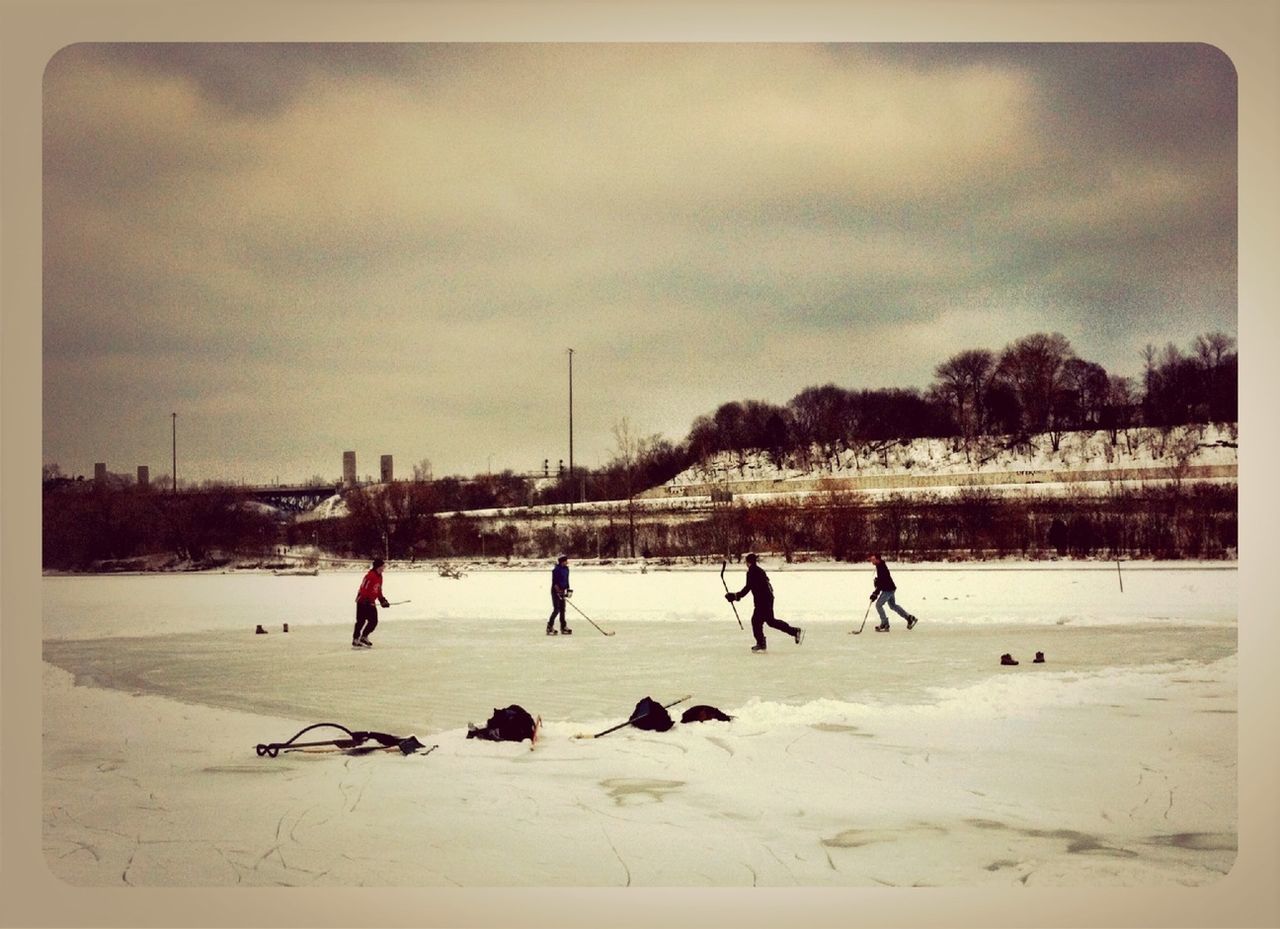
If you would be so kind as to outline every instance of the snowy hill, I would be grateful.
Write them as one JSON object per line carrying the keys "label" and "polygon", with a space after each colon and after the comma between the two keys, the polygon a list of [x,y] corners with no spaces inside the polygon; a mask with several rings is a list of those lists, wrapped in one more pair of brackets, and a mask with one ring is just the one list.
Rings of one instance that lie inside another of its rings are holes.
{"label": "snowy hill", "polygon": [[764,452],[722,453],[679,474],[670,481],[643,494],[650,499],[710,496],[726,492],[739,496],[805,493],[820,491],[939,491],[979,485],[995,489],[1039,484],[1044,490],[1093,482],[1116,483],[1179,480],[1236,481],[1238,425],[1231,423],[1179,427],[1168,431],[1152,428],[1120,430],[1113,444],[1111,433],[1102,431],[1060,433],[1056,446],[1050,435],[1038,435],[1019,445],[1003,437],[981,437],[966,444],[958,438],[891,441],[842,450],[828,456],[812,448],[804,462],[793,456],[778,463]]}
{"label": "snowy hill", "polygon": [[[1108,431],[1061,433],[1056,450],[1050,435],[1038,435],[1015,447],[1004,437],[980,437],[965,447],[959,438],[894,441],[844,450],[828,457],[813,449],[807,462],[789,459],[777,464],[765,452],[721,453],[638,495],[635,503],[646,509],[698,507],[721,494],[746,502],[819,493],[856,491],[868,494],[927,492],[947,494],[978,485],[995,492],[1062,493],[1069,488],[1191,480],[1234,483],[1237,478],[1237,423],[1184,426],[1167,431],[1151,428],[1121,430],[1114,445]],[[346,504],[338,494],[298,518],[301,522],[346,516]],[[468,511],[475,517],[507,517],[520,513],[561,512],[566,505],[553,505]],[[576,503],[573,510],[582,514],[621,510],[627,500]]]}

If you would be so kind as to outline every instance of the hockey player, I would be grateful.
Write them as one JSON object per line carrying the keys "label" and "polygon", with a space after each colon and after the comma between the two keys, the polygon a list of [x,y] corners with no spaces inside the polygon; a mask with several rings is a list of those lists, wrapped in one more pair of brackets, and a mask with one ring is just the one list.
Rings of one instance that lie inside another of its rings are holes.
{"label": "hockey player", "polygon": [[744,556],[747,563],[746,586],[738,593],[728,592],[724,595],[729,602],[742,599],[749,591],[752,595],[754,607],[751,620],[753,633],[756,643],[752,648],[752,652],[765,652],[767,647],[763,626],[767,625],[780,630],[793,637],[797,645],[801,643],[804,634],[803,630],[776,618],[773,612],[774,596],[771,584],[765,571],[758,566],[758,556],[753,552]]}
{"label": "hockey player", "polygon": [[906,619],[908,631],[918,622],[916,617],[898,606],[895,599],[896,586],[886,564],[878,553],[870,553],[866,559],[876,567],[876,575],[870,600],[874,601],[881,622],[875,628],[876,632],[889,631],[890,627],[885,608],[887,606],[899,615]]}
{"label": "hockey player", "polygon": [[568,555],[560,555],[552,570],[551,587],[552,612],[547,621],[546,630],[546,635],[553,635],[557,634],[554,624],[557,617],[559,618],[559,634],[572,634],[572,630],[567,625],[565,616],[566,604],[566,599],[573,592],[569,586],[569,576]]}
{"label": "hockey player", "polygon": [[375,603],[387,609],[390,605],[382,593],[382,579],[384,562],[382,558],[375,558],[370,569],[364,577],[356,596],[356,616],[352,644],[353,648],[364,648],[373,647],[368,637],[378,625],[378,615]]}

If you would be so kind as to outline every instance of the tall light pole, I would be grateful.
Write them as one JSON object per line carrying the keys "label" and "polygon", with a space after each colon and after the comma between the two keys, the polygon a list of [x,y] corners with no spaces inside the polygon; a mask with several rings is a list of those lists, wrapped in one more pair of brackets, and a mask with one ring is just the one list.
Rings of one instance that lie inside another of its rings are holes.
{"label": "tall light pole", "polygon": [[172,492],[176,493],[176,412],[172,412],[172,437],[173,447],[172,482]]}
{"label": "tall light pole", "polygon": [[574,494],[574,470],[573,447],[573,359],[574,349],[568,348],[569,372],[569,483],[570,488],[569,503],[570,509],[572,509]]}

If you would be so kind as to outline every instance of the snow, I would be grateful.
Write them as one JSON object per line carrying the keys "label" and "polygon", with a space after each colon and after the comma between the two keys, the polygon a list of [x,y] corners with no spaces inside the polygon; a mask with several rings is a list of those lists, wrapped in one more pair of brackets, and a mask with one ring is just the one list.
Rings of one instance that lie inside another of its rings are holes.
{"label": "snow", "polygon": [[[718,568],[573,567],[574,604],[611,637],[570,608],[573,637],[544,636],[549,569],[470,569],[461,580],[388,566],[386,596],[411,602],[382,611],[372,650],[349,648],[357,568],[289,578],[262,573],[43,578],[43,847],[51,873],[73,886],[513,887],[1160,887],[1212,885],[1232,868],[1237,849],[1237,572],[1234,564],[1107,564],[892,565],[901,604],[922,619],[910,633],[895,615],[891,633],[855,635],[872,585],[870,565],[785,565],[766,558],[782,617],[807,629],[803,646],[770,629],[768,653],[755,655],[724,597]],[[284,740],[317,721],[419,737],[430,754],[255,754],[255,744]],[[666,734],[625,728],[597,739],[588,737],[626,719],[642,696],[666,702],[688,695],[671,713],[705,702],[728,712],[734,721],[678,724]],[[516,702],[544,720],[538,745],[466,740],[466,725]],[[741,566],[725,575],[731,589],[742,587]],[[751,599],[737,605],[747,625]],[[1000,667],[1005,651],[1022,663]]]}
{"label": "snow", "polygon": [[336,494],[324,500],[312,509],[299,514],[297,518],[300,523],[313,520],[322,520],[343,517],[348,515],[348,509],[341,494]]}
{"label": "snow", "polygon": [[778,467],[762,452],[751,452],[742,456],[724,452],[679,474],[669,482],[670,487],[744,480],[796,481],[822,477],[839,478],[903,474],[954,475],[961,477],[975,474],[1029,471],[1135,469],[1173,466],[1180,461],[1191,466],[1233,465],[1237,463],[1238,430],[1235,423],[1175,427],[1167,431],[1146,427],[1120,431],[1114,444],[1108,431],[1075,431],[1062,433],[1056,451],[1048,434],[1032,436],[1026,446],[1010,447],[1007,438],[980,437],[967,450],[958,439],[922,438],[845,450],[828,459],[816,448],[812,450],[810,467],[801,468],[792,460]]}

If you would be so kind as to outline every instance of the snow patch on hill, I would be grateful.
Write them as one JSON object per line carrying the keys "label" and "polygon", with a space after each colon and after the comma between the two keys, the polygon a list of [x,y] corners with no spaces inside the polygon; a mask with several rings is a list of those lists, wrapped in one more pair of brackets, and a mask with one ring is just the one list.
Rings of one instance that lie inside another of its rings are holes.
{"label": "snow patch on hill", "polygon": [[312,509],[301,514],[297,517],[297,521],[304,522],[315,520],[325,520],[348,516],[349,511],[341,494],[335,494],[326,499]]}
{"label": "snow patch on hill", "polygon": [[1027,471],[1104,470],[1237,464],[1237,423],[1184,426],[1169,430],[1140,428],[1118,431],[1114,443],[1108,430],[1061,433],[1056,446],[1049,434],[1037,435],[1020,444],[1007,437],[981,437],[966,444],[961,438],[931,438],[873,443],[827,453],[814,446],[803,456],[791,455],[775,461],[767,452],[721,453],[680,473],[664,486],[671,487],[751,481],[795,481],[887,475],[958,475]]}

